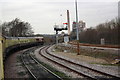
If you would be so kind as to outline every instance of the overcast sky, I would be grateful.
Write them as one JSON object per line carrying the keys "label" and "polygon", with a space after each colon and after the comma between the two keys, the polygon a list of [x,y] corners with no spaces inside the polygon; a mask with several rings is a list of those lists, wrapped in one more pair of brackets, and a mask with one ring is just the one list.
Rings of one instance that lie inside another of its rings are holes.
{"label": "overcast sky", "polygon": [[[74,20],[75,22],[75,5],[74,1],[76,0],[0,0],[0,21],[5,22],[5,21],[7,22],[12,20],[16,18],[18,18],[22,20],[23,21],[29,22],[33,28],[33,29],[35,33],[44,34],[54,34],[55,32],[53,26],[56,24],[60,25],[62,23],[67,22],[67,17],[66,13],[68,9],[70,13],[70,19],[71,25]],[[118,16],[118,1],[120,0],[78,0],[78,12],[79,20],[82,20],[86,22],[86,26],[87,28],[92,26],[93,27],[100,23],[106,22],[107,21],[111,21],[109,20],[113,19]],[[62,16],[59,15],[63,14],[62,15]],[[72,26],[71,27],[72,29]]]}

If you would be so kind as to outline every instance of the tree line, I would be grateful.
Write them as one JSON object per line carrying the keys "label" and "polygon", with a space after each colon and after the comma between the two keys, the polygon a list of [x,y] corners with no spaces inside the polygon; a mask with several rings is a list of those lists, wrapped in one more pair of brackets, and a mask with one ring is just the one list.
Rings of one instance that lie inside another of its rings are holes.
{"label": "tree line", "polygon": [[[93,28],[93,27],[88,28],[80,32],[79,36],[80,38],[80,42],[83,43],[100,44],[101,37],[102,38],[104,38],[105,42],[105,44],[120,44],[119,40],[120,42],[120,19],[116,18],[112,20],[104,23],[102,23]],[[75,39],[76,38],[76,34],[72,32],[70,37],[71,39]]]}
{"label": "tree line", "polygon": [[27,22],[21,21],[21,20],[17,18],[9,22],[5,22],[0,25],[0,29],[2,29],[2,35],[12,37],[19,37],[28,36],[32,36],[34,32],[33,31],[31,25]]}

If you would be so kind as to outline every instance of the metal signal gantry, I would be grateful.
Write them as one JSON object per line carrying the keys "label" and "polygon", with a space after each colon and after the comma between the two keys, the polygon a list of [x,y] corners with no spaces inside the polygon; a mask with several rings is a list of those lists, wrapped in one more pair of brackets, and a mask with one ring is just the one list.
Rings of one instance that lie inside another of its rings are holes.
{"label": "metal signal gantry", "polygon": [[65,26],[67,27],[60,27],[60,26],[55,24],[54,27],[55,32],[56,30],[56,44],[58,44],[58,31],[67,30],[68,30],[67,23],[62,23],[67,25]]}

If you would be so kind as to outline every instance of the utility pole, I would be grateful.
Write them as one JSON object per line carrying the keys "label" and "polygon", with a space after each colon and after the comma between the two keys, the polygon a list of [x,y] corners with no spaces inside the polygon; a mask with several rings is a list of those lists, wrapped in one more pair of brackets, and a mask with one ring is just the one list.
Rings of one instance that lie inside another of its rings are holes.
{"label": "utility pole", "polygon": [[77,39],[77,55],[81,54],[80,53],[79,46],[79,29],[78,22],[78,18],[77,5],[77,0],[75,1],[76,11],[76,29],[77,35],[76,33]]}

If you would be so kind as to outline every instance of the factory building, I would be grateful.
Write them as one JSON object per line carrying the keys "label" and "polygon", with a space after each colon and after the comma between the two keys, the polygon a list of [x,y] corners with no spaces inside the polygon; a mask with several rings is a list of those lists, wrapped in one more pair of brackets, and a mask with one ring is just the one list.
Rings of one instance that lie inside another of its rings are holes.
{"label": "factory building", "polygon": [[[78,22],[78,25],[79,27],[78,26],[79,32],[83,31],[86,25],[84,21],[82,21],[82,20]],[[76,32],[76,27],[77,29],[76,24],[76,22],[74,21],[72,25],[72,31],[75,32]]]}

